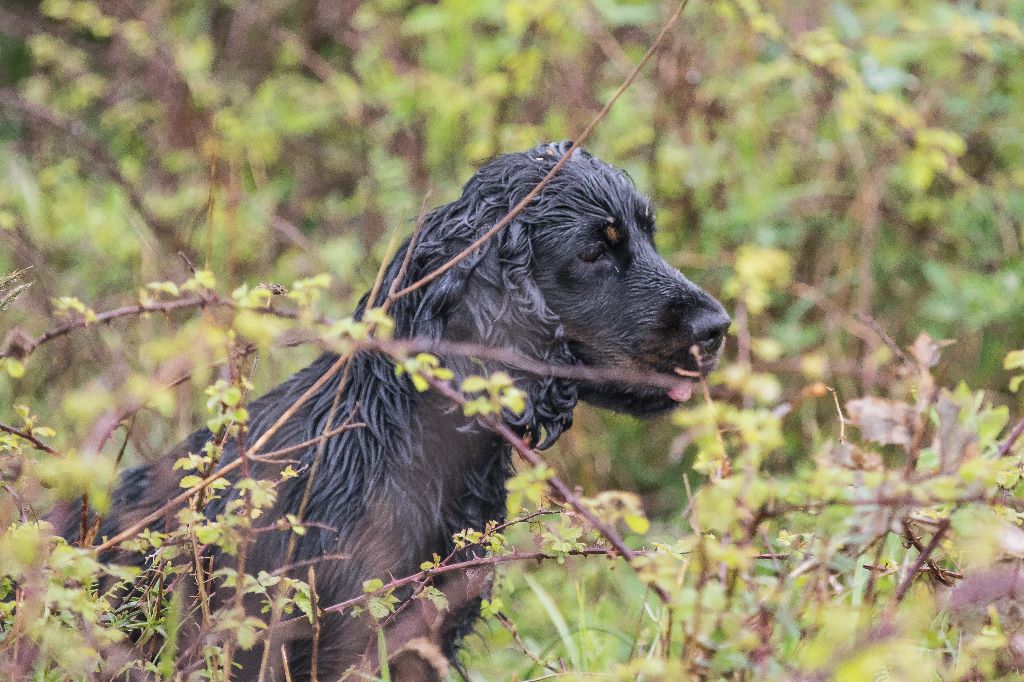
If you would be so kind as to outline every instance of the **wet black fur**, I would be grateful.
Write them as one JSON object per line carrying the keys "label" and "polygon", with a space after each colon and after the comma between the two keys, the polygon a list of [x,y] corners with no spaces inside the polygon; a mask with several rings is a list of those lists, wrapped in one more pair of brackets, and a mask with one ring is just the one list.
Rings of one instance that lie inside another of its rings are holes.
{"label": "wet black fur", "polygon": [[[426,286],[394,302],[395,336],[466,341],[513,349],[548,363],[605,365],[671,372],[673,367],[698,368],[690,351],[695,342],[705,353],[705,370],[714,362],[728,319],[720,304],[659,258],[653,247],[653,210],[624,174],[584,152],[577,152],[534,202],[478,252]],[[477,422],[467,418],[433,393],[418,393],[382,354],[364,353],[352,358],[333,427],[351,413],[367,426],[328,439],[304,520],[312,524],[298,540],[295,562],[341,552],[350,558],[323,562],[317,565],[317,588],[322,605],[337,603],[360,593],[364,579],[408,575],[434,553],[445,556],[452,550],[452,533],[503,518],[512,466],[509,446]],[[500,157],[482,167],[467,183],[460,198],[429,213],[424,222],[404,285],[441,266],[493,225],[533,188],[570,145],[564,142]],[[522,416],[504,415],[516,431],[544,448],[570,427],[577,398],[644,417],[662,412],[674,405],[662,389],[580,384],[567,380],[510,372],[529,397],[527,411]],[[126,472],[103,534],[108,535],[175,493],[174,477],[156,475],[163,463]],[[340,673],[364,651],[371,631],[366,620],[334,615],[323,624],[318,665],[321,680]],[[326,354],[250,405],[248,443],[252,443],[336,361],[336,355]],[[310,439],[332,427],[327,422],[342,373],[326,383],[264,446],[266,452]],[[267,524],[299,507],[316,447],[288,455],[301,461],[299,477],[282,484],[274,511],[261,520]],[[289,532],[261,532],[249,552],[246,571],[273,570],[284,561]],[[479,608],[475,601],[449,620],[445,653],[454,658],[459,638],[471,627]],[[311,643],[306,632],[288,644],[292,680],[308,678]],[[465,359],[445,358],[457,378],[500,368]],[[377,304],[382,301],[404,258],[407,242],[388,266]],[[199,451],[212,434],[204,430],[194,434],[170,456]],[[254,476],[276,477],[280,465],[254,466]],[[247,675],[257,667],[261,647],[242,661]],[[229,444],[223,461],[231,461],[238,452]],[[211,515],[223,508],[226,498],[210,506]],[[356,315],[368,306],[365,296]]]}

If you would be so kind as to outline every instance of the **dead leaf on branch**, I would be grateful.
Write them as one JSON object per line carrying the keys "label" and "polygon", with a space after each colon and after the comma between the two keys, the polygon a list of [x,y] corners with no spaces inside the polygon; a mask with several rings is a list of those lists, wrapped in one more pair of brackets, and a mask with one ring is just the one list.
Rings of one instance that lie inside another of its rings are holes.
{"label": "dead leaf on branch", "polygon": [[954,472],[963,462],[976,456],[979,450],[977,434],[965,428],[960,419],[961,406],[948,391],[943,390],[936,401],[935,408],[938,418],[938,425],[932,447],[938,457],[940,472],[946,474]]}
{"label": "dead leaf on branch", "polygon": [[825,456],[825,462],[830,465],[857,471],[881,471],[885,468],[882,459],[878,453],[862,449],[852,443],[835,443],[828,451]]}
{"label": "dead leaf on branch", "polygon": [[918,417],[913,407],[900,401],[871,397],[849,400],[846,405],[849,419],[861,432],[864,439],[881,444],[894,444],[908,446],[912,443]]}
{"label": "dead leaf on branch", "polygon": [[939,362],[942,349],[956,342],[952,340],[942,340],[936,341],[926,332],[921,332],[909,348],[911,354],[919,366],[924,369],[929,369],[936,366]]}
{"label": "dead leaf on branch", "polygon": [[18,327],[14,327],[6,336],[0,348],[0,356],[13,358],[16,360],[22,360],[30,353],[33,347],[33,339],[25,331]]}

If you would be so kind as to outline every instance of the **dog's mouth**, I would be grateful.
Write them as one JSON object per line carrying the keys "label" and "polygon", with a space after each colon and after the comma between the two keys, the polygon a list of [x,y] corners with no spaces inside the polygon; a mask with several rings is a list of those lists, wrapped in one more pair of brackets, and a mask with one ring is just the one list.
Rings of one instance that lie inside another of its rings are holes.
{"label": "dog's mouth", "polygon": [[659,381],[647,383],[643,381],[583,381],[580,386],[580,397],[590,403],[643,417],[647,417],[665,413],[691,400],[696,389],[718,364],[721,348],[705,349],[700,353],[680,351],[675,352],[609,356],[606,348],[604,353],[599,353],[581,343],[573,342],[572,346],[574,353],[581,364],[597,369],[604,367],[618,367],[636,372],[638,376],[655,374]]}
{"label": "dog's mouth", "polygon": [[674,387],[670,388],[667,392],[669,398],[678,403],[683,403],[687,401],[692,397],[694,385],[694,382],[690,380],[684,380]]}
{"label": "dog's mouth", "polygon": [[666,393],[671,400],[677,403],[687,402],[692,397],[696,384],[705,381],[709,374],[717,367],[721,354],[721,344],[717,343],[711,348],[702,348],[697,345],[691,346],[688,361],[679,366],[673,367],[673,373],[679,375],[680,379],[676,385],[668,389]]}

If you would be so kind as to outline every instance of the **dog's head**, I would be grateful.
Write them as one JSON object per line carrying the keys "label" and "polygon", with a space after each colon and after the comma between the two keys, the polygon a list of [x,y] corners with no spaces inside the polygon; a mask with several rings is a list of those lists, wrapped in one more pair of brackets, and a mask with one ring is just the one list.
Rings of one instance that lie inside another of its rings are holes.
{"label": "dog's head", "polygon": [[[534,259],[533,276],[548,308],[561,320],[573,355],[585,366],[626,368],[641,373],[674,374],[676,369],[705,376],[717,363],[730,320],[722,305],[658,255],[653,244],[654,212],[648,199],[639,193],[624,173],[578,150],[524,213],[523,220],[529,224]],[[595,404],[641,416],[661,413],[689,397],[694,381],[681,378],[673,390],[612,383],[584,383],[579,386],[580,397]],[[535,167],[543,175],[571,146],[565,142],[538,147],[507,162]]]}
{"label": "dog's head", "polygon": [[[721,304],[660,258],[653,245],[654,213],[649,201],[639,193],[624,173],[581,151],[577,150],[534,200],[484,247],[404,305],[416,309],[408,332],[399,324],[398,334],[424,334],[477,341],[496,347],[511,347],[546,362],[677,376],[676,369],[705,376],[717,362],[730,320]],[[500,156],[480,169],[467,183],[459,200],[433,211],[427,218],[412,267],[411,278],[434,270],[505,216],[541,180],[570,147],[570,142],[541,145],[529,151]],[[570,423],[577,396],[598,405],[643,417],[661,413],[689,397],[694,381],[681,376],[667,388],[636,382],[576,381],[535,376],[522,378],[529,385],[530,405],[516,426],[541,446],[551,443]]]}

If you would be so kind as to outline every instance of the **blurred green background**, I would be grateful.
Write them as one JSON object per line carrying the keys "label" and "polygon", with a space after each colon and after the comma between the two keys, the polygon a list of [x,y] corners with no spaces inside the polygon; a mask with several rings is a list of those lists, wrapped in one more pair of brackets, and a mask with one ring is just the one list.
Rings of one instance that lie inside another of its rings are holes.
{"label": "blurred green background", "polygon": [[[392,231],[407,235],[421,206],[449,202],[480,163],[495,155],[577,135],[649,46],[675,4],[622,0],[333,0],[104,2],[0,1],[0,273],[23,269],[32,286],[0,315],[0,332],[20,327],[34,336],[55,325],[53,299],[73,295],[97,312],[133,302],[146,282],[187,278],[180,252],[214,272],[223,290],[330,273],[333,284],[320,306],[329,317],[343,318],[372,282]],[[1021,405],[1006,387],[1003,356],[1024,344],[1024,125],[1024,2],[843,1],[774,2],[693,0],[654,58],[585,146],[627,172],[657,206],[659,250],[694,281],[726,300],[736,322],[715,396],[792,407],[782,449],[770,466],[790,471],[819,446],[836,416],[831,401],[802,401],[806,387],[822,380],[846,398],[896,390],[902,381],[870,320],[904,346],[925,329],[935,338],[955,340],[938,371],[944,383],[992,387],[994,401]],[[128,459],[157,455],[201,421],[202,391],[216,369],[154,396],[155,377],[177,357],[216,353],[194,342],[195,313],[94,327],[47,345],[25,360],[25,377],[0,376],[0,416],[22,402],[58,429],[61,447],[86,442],[107,406],[132,391],[152,399],[129,443]],[[588,492],[620,488],[639,493],[656,525],[672,525],[687,501],[684,478],[697,485],[687,440],[667,419],[649,424],[581,407],[576,426],[553,451],[555,468]],[[542,585],[561,590],[560,605],[599,601],[607,619],[625,618],[615,594],[630,594],[628,618],[639,618],[642,599],[636,578],[570,564],[536,572],[516,608],[550,630]],[[257,390],[267,389],[312,358],[312,347],[279,348],[261,355]],[[508,634],[491,629],[469,663],[485,680],[504,677]],[[631,646],[612,631],[603,647]]]}

